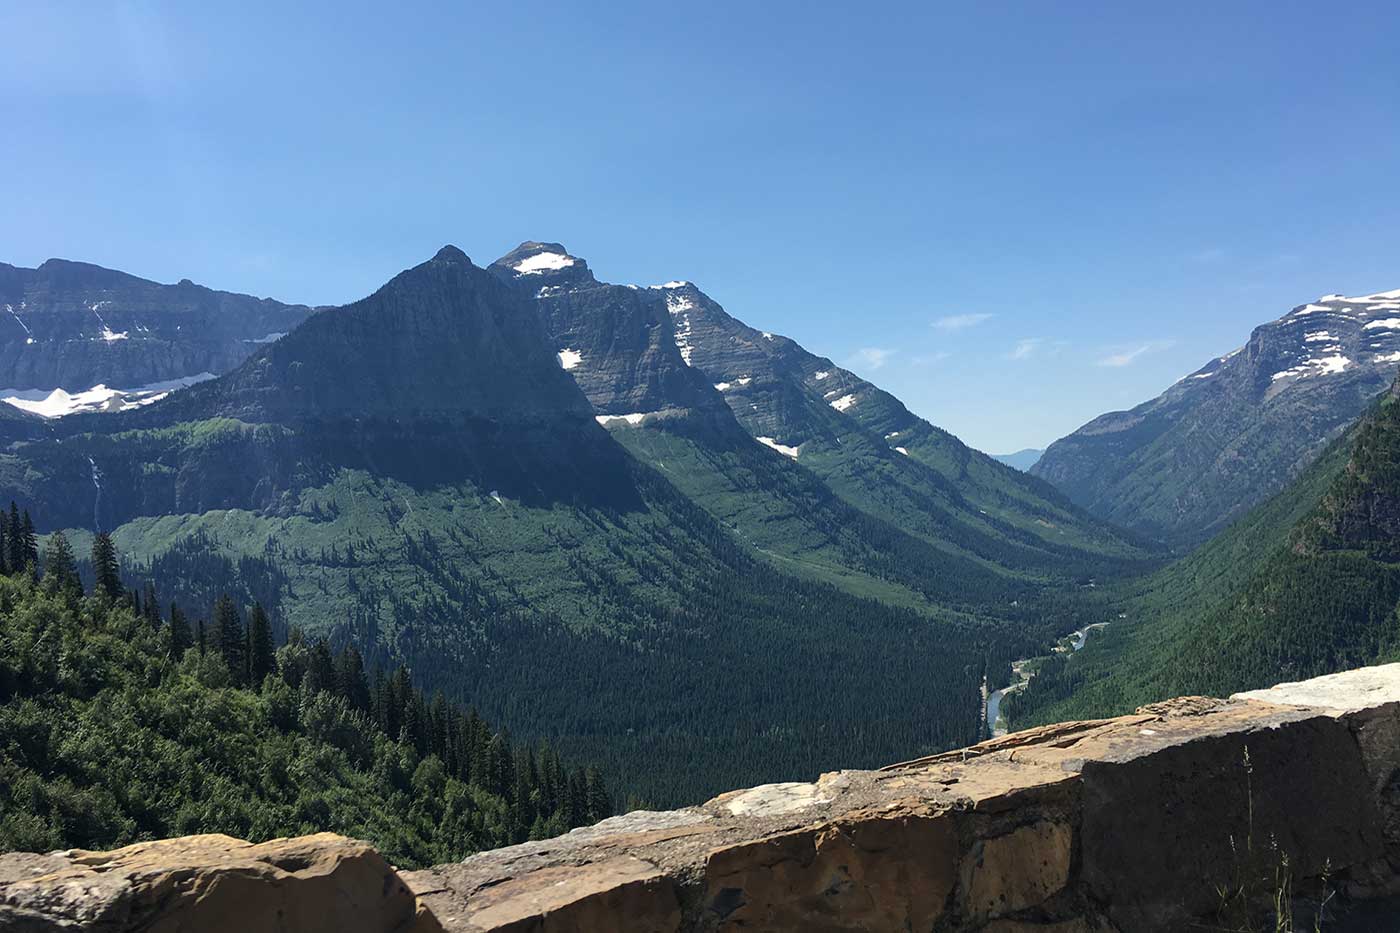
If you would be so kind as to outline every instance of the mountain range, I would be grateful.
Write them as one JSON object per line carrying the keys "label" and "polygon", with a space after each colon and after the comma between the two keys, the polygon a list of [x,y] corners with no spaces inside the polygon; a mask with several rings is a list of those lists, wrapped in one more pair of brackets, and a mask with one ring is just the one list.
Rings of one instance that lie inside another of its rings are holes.
{"label": "mountain range", "polygon": [[[528,241],[484,268],[450,245],[352,305],[314,309],[142,279],[62,259],[7,273],[12,382],[0,411],[0,493],[32,509],[42,532],[61,530],[84,551],[95,530],[112,531],[132,583],[148,581],[186,607],[210,606],[221,592],[267,607],[276,625],[360,650],[371,667],[408,666],[418,684],[600,770],[633,803],[681,804],[726,787],[872,764],[973,742],[984,734],[980,695],[1009,682],[1012,660],[1041,653],[1066,631],[1114,619],[1081,653],[1052,657],[1002,709],[1017,723],[1114,712],[1175,693],[1232,690],[1391,656],[1395,582],[1397,402],[1386,394],[1400,359],[1400,293],[1324,297],[1256,330],[1245,348],[1214,360],[1137,410],[1106,415],[1052,446],[1028,473],[976,451],[908,410],[896,397],[785,336],[749,327],[689,281],[647,286],[606,283],[560,243]],[[1168,566],[1154,536],[1180,548],[1211,540]]]}
{"label": "mountain range", "polygon": [[65,528],[81,549],[90,528],[111,529],[132,574],[197,607],[223,589],[264,603],[279,623],[360,647],[372,665],[407,664],[425,689],[439,688],[509,727],[604,767],[614,785],[655,803],[693,800],[717,788],[963,744],[979,737],[982,672],[1050,634],[1056,621],[1034,612],[1036,594],[1151,564],[1152,552],[1077,508],[1045,483],[999,464],[914,416],[890,395],[784,338],[745,327],[689,283],[644,288],[597,283],[583,261],[554,244],[528,243],[484,270],[450,246],[354,305],[321,309],[223,374],[139,406],[44,419],[13,409],[0,422],[0,494],[27,503],[47,529]]}
{"label": "mountain range", "polygon": [[1100,518],[1182,547],[1191,547],[1223,529],[1295,478],[1389,386],[1400,366],[1400,294],[1399,290],[1356,297],[1329,295],[1296,307],[1279,319],[1257,327],[1243,347],[1212,360],[1168,388],[1163,394],[1130,410],[1104,414],[1051,445],[1031,470]]}

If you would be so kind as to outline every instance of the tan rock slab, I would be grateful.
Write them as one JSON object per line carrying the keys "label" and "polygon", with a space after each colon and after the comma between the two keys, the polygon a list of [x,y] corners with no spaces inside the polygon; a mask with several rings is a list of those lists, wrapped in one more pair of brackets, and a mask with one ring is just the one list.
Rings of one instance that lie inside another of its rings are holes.
{"label": "tan rock slab", "polygon": [[369,933],[432,933],[441,929],[391,867],[370,845],[330,833],[254,844],[222,835],[203,835],[139,844],[106,853],[73,850],[36,857],[0,856],[0,929],[34,932],[81,929],[93,933]]}
{"label": "tan rock slab", "polygon": [[631,856],[620,856],[580,866],[559,866],[537,870],[476,892],[461,902],[447,892],[423,891],[423,899],[448,930],[475,933],[582,933],[623,929],[640,933],[672,933],[680,928],[681,913],[673,881],[651,864]]}
{"label": "tan rock slab", "polygon": [[1069,882],[1072,856],[1073,830],[1067,823],[1041,821],[1014,830],[1010,833],[981,841],[973,846],[964,863],[963,873],[966,880],[967,913],[975,917],[997,917],[1023,910],[1042,903],[1063,889]]}
{"label": "tan rock slab", "polygon": [[720,930],[891,931],[930,929],[942,914],[954,886],[958,840],[952,820],[944,816],[897,814],[854,814],[842,820],[713,851],[706,866],[705,891],[706,924]]}

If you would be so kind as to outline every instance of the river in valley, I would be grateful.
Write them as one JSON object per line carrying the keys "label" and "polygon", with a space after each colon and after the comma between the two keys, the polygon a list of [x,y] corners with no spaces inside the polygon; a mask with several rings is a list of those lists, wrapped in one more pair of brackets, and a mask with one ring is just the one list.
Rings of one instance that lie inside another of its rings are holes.
{"label": "river in valley", "polygon": [[[1012,668],[1015,681],[1006,687],[994,691],[986,695],[985,710],[986,720],[990,735],[995,738],[1004,735],[1008,732],[1005,722],[1000,722],[1001,704],[1004,697],[1022,688],[1034,674],[1028,670],[1029,658],[1013,662]],[[1056,652],[1078,651],[1085,645],[1089,631],[1109,625],[1107,622],[1094,623],[1074,632],[1055,648]]]}

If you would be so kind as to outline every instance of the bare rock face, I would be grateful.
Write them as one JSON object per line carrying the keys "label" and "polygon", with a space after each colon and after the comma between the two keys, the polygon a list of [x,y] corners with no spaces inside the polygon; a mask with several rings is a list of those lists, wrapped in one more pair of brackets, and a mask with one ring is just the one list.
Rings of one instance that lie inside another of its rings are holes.
{"label": "bare rock face", "polygon": [[223,835],[203,835],[139,844],[107,853],[72,850],[45,855],[15,854],[0,856],[0,929],[22,933],[81,930],[97,933],[124,933],[137,930],[158,933],[431,933],[442,930],[389,865],[370,845],[329,833],[291,839],[279,839],[255,845]]}

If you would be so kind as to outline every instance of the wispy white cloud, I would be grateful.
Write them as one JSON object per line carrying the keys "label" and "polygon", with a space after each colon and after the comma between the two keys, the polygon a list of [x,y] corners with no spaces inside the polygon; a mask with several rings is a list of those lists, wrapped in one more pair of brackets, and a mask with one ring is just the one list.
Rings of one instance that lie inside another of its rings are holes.
{"label": "wispy white cloud", "polygon": [[1170,348],[1175,344],[1176,340],[1157,340],[1126,348],[1117,348],[1106,356],[1097,361],[1097,365],[1116,368],[1129,366],[1142,356]]}
{"label": "wispy white cloud", "polygon": [[974,327],[992,318],[995,315],[988,313],[965,313],[945,316],[933,321],[932,326],[943,331],[954,332]]}
{"label": "wispy white cloud", "polygon": [[1041,349],[1045,342],[1043,338],[1026,338],[1019,340],[1007,355],[1007,359],[1020,360],[1031,358]]}
{"label": "wispy white cloud", "polygon": [[916,366],[926,366],[947,359],[952,355],[950,351],[936,351],[931,353],[918,355],[911,358],[911,362]]}
{"label": "wispy white cloud", "polygon": [[856,364],[872,370],[877,370],[883,367],[898,351],[891,349],[868,347],[859,349],[853,354],[853,360]]}

